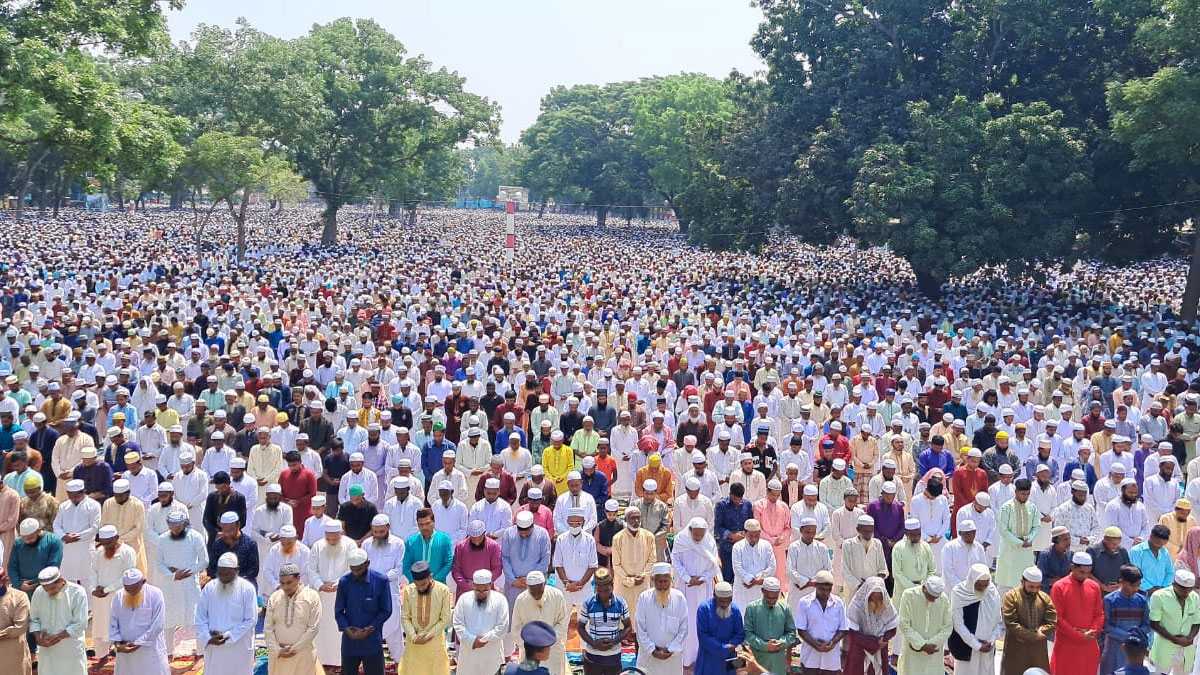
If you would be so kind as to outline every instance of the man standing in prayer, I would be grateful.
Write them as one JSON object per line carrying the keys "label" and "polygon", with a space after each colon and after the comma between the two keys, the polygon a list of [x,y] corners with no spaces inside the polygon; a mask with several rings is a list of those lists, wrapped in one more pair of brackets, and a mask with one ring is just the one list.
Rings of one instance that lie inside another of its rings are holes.
{"label": "man standing in prayer", "polygon": [[450,667],[445,636],[445,631],[452,623],[452,616],[450,592],[446,585],[432,578],[429,564],[422,560],[413,564],[410,574],[413,581],[402,590],[402,625],[407,642],[397,672],[406,673],[424,672],[430,675],[449,675]]}
{"label": "man standing in prayer", "polygon": [[130,546],[122,542],[118,536],[117,529],[111,525],[104,525],[99,529],[98,538],[100,546],[93,549],[90,578],[94,587],[91,593],[93,599],[92,616],[93,620],[92,635],[95,653],[99,658],[99,665],[105,664],[109,661],[111,643],[108,632],[112,597],[121,587],[124,572],[131,568],[136,568],[136,554]]}
{"label": "man standing in prayer", "polygon": [[761,527],[761,535],[772,548],[776,561],[775,569],[772,573],[777,579],[785,577],[787,548],[791,541],[790,509],[781,499],[782,483],[776,478],[772,478],[768,483],[766,496],[754,504],[754,515]]}
{"label": "man standing in prayer", "polygon": [[1097,638],[1104,626],[1105,618],[1101,588],[1091,577],[1092,560],[1088,553],[1081,551],[1073,554],[1070,574],[1054,583],[1050,593],[1052,601],[1057,611],[1058,620],[1050,666],[1052,671],[1058,673],[1097,673],[1100,661],[1100,650]]}
{"label": "man standing in prayer", "polygon": [[143,575],[138,569],[132,567],[124,572],[121,582],[122,588],[115,593],[111,600],[109,636],[117,651],[115,675],[171,675],[164,633],[165,605],[162,590],[147,584]]}
{"label": "man standing in prayer", "polygon": [[280,568],[278,576],[278,589],[273,592],[267,602],[264,623],[264,636],[268,658],[268,672],[272,675],[323,675],[324,671],[317,657],[314,641],[319,627],[321,611],[321,603],[317,592],[304,585],[301,580],[301,568],[294,563],[288,562]]}
{"label": "man standing in prayer", "polygon": [[405,645],[400,614],[400,581],[402,577],[402,565],[404,553],[404,542],[390,533],[390,521],[386,514],[378,514],[372,519],[370,536],[362,543],[361,548],[367,553],[372,570],[384,575],[387,579],[393,611],[381,630],[383,640],[387,642],[389,652],[393,660],[400,661]]}
{"label": "man standing in prayer", "polygon": [[28,624],[30,616],[30,605],[29,596],[18,589],[12,592],[7,572],[0,570],[0,663],[9,664],[17,670],[19,675],[32,675],[32,665],[28,641]]}
{"label": "man standing in prayer", "polygon": [[844,581],[843,598],[852,598],[865,579],[875,575],[885,579],[889,577],[888,569],[881,542],[873,536],[875,523],[872,517],[864,514],[858,518],[857,536],[846,540],[843,544],[842,567]]}
{"label": "man standing in prayer", "polygon": [[252,672],[254,665],[254,630],[257,617],[257,602],[255,589],[250,582],[239,576],[237,556],[231,552],[222,554],[217,563],[217,578],[209,581],[201,591],[195,614],[195,628],[197,641],[205,641],[204,658],[204,672],[227,674]]}
{"label": "man standing in prayer", "polygon": [[38,658],[39,672],[49,675],[86,675],[85,633],[88,621],[87,592],[81,587],[62,578],[58,567],[50,566],[41,570],[38,575],[38,588],[34,590],[30,605],[29,630],[38,646]]}
{"label": "man standing in prayer", "polygon": [[921,585],[910,588],[901,594],[897,611],[899,619],[898,629],[903,639],[903,649],[899,655],[897,675],[926,675],[930,673],[944,672],[944,647],[953,629],[951,603],[944,593],[945,585],[942,577],[930,576]]}
{"label": "man standing in prayer", "polygon": [[371,568],[367,552],[360,548],[355,548],[347,556],[349,571],[340,578],[337,586],[334,612],[337,626],[341,634],[341,663],[343,671],[349,675],[358,675],[360,664],[364,675],[384,675],[383,628],[394,610],[387,576]]}
{"label": "man standing in prayer", "polygon": [[1152,594],[1150,601],[1150,622],[1155,633],[1150,652],[1150,661],[1161,673],[1191,673],[1195,662],[1195,642],[1200,626],[1200,596],[1194,592],[1196,578],[1189,570],[1181,569],[1175,572],[1175,577],[1171,587],[1160,589]]}
{"label": "man standing in prayer", "polygon": [[1106,619],[1101,642],[1101,656],[1100,675],[1110,675],[1125,664],[1125,660],[1122,645],[1132,632],[1140,630],[1149,635],[1152,631],[1150,616],[1149,600],[1140,590],[1142,576],[1141,570],[1131,565],[1125,565],[1119,571],[1119,590],[1107,593],[1103,600]]}
{"label": "man standing in prayer", "polygon": [[325,524],[325,537],[314,544],[310,552],[307,577],[318,592],[322,605],[319,630],[315,641],[320,662],[327,666],[341,666],[341,643],[335,610],[338,582],[349,570],[348,555],[358,548],[354,541],[343,535],[341,520]]}
{"label": "man standing in prayer", "polygon": [[955,662],[954,675],[994,675],[995,641],[1002,635],[1003,627],[999,595],[986,565],[978,564],[970,569],[967,579],[953,587],[951,602],[954,630],[947,643]]}
{"label": "man standing in prayer", "polygon": [[1002,675],[1022,675],[1030,668],[1041,668],[1046,671],[1050,668],[1047,641],[1054,632],[1057,621],[1057,613],[1049,595],[1042,590],[1043,573],[1038,567],[1029,567],[1023,572],[1021,586],[1010,590],[1003,596],[1001,610],[1005,628],[1005,650],[1002,658],[1001,671]]}
{"label": "man standing in prayer", "polygon": [[[683,593],[689,607],[688,628],[684,641],[682,663],[685,668],[694,665],[697,656],[698,642],[696,631],[696,611],[702,603],[711,598],[714,581],[720,577],[720,566],[716,544],[708,531],[708,522],[697,515],[688,522],[686,533],[680,533],[675,538],[671,561],[674,569],[676,587]],[[826,565],[828,560],[826,552]]]}
{"label": "man standing in prayer", "polygon": [[746,609],[743,616],[746,643],[752,651],[756,661],[769,672],[787,673],[789,669],[791,648],[798,642],[792,613],[785,603],[779,602],[781,591],[780,581],[772,576],[763,581],[761,598],[751,603]]}
{"label": "man standing in prayer", "polygon": [[817,521],[810,517],[803,517],[799,525],[800,536],[789,545],[787,564],[788,593],[786,594],[789,608],[794,616],[801,600],[815,593],[815,576],[823,570],[832,572],[829,550],[824,543],[816,539]]}
{"label": "man standing in prayer", "polygon": [[1031,485],[1029,480],[1024,478],[1016,480],[1014,498],[1000,507],[997,524],[1000,540],[996,572],[996,584],[1006,590],[1017,586],[1020,582],[1022,571],[1036,562],[1032,543],[1042,528],[1039,510],[1029,500]]}
{"label": "man standing in prayer", "polygon": [[631,622],[636,622],[636,603],[641,594],[649,585],[649,577],[652,566],[656,561],[654,536],[648,531],[641,528],[641,514],[639,508],[631,506],[625,512],[626,528],[614,537],[612,548],[613,553],[612,557],[613,575],[617,582],[617,591],[629,611]]}
{"label": "man standing in prayer", "polygon": [[551,647],[548,660],[542,661],[550,675],[569,675],[565,651],[565,647],[571,610],[562,591],[546,584],[545,574],[535,570],[526,575],[526,590],[517,596],[512,615],[511,632],[520,635],[525,626],[536,621],[544,622],[552,628],[558,640]]}
{"label": "man standing in prayer", "polygon": [[202,534],[188,526],[188,512],[184,509],[168,512],[167,519],[168,531],[159,537],[156,564],[158,572],[164,581],[162,590],[166,601],[164,624],[167,640],[168,656],[173,655],[175,648],[181,640],[190,637],[195,623],[195,612],[200,595],[199,574],[208,567],[208,555]]}
{"label": "man standing in prayer", "polygon": [[492,589],[493,577],[489,570],[477,570],[472,577],[473,592],[460,596],[453,609],[453,628],[459,642],[457,672],[468,673],[492,673],[501,667],[506,660],[502,641],[509,631],[509,607],[504,595]]}
{"label": "man standing in prayer", "polygon": [[696,611],[696,622],[700,647],[700,651],[694,667],[694,675],[724,675],[727,671],[727,661],[735,656],[739,647],[745,642],[745,635],[742,612],[733,602],[733,586],[727,582],[722,581],[715,584],[713,597],[705,601]]}
{"label": "man standing in prayer", "polygon": [[988,564],[986,553],[982,545],[976,541],[976,525],[974,521],[965,519],[958,522],[958,537],[948,542],[942,552],[941,574],[948,584],[952,586],[964,580],[973,564]]}
{"label": "man standing in prayer", "polygon": [[66,488],[68,497],[60,506],[54,522],[54,534],[61,539],[63,546],[62,563],[59,569],[65,578],[87,588],[93,587],[89,580],[91,572],[92,552],[95,545],[95,537],[99,527],[101,512],[100,504],[85,494],[83,481],[74,479],[67,482]]}
{"label": "man standing in prayer", "polygon": [[111,525],[115,526],[121,539],[134,550],[138,569],[144,572],[146,568],[146,562],[143,538],[145,533],[146,507],[140,500],[130,495],[130,486],[128,480],[120,479],[113,482],[113,495],[102,504],[100,525]]}
{"label": "man standing in prayer", "polygon": [[653,565],[651,573],[652,587],[639,595],[636,626],[639,649],[636,665],[648,675],[676,675],[682,671],[682,649],[689,622],[688,617],[689,610],[684,594],[671,586],[671,563],[659,562]]}
{"label": "man standing in prayer", "polygon": [[766,578],[774,575],[776,568],[772,545],[761,537],[761,526],[755,518],[745,522],[746,538],[734,545],[733,554],[734,576],[734,601],[739,608],[746,608],[755,600],[761,597],[761,585]]}
{"label": "man standing in prayer", "polygon": [[844,604],[841,599],[832,593],[834,578],[829,571],[820,571],[815,578],[815,593],[803,599],[795,616],[795,625],[802,643],[801,662],[805,675],[838,675],[842,670],[841,643],[849,629]]}
{"label": "man standing in prayer", "polygon": [[[281,527],[294,524],[294,520],[291,507],[283,502],[280,484],[273,483],[265,487],[265,501],[255,508],[254,517],[248,521],[252,529],[250,535],[257,545],[260,563],[266,560],[273,544],[279,541]],[[262,575],[262,569],[260,566],[259,587],[268,585]],[[264,598],[270,595],[264,594]]]}
{"label": "man standing in prayer", "polygon": [[[575,608],[583,605],[591,594],[591,579],[598,567],[598,562],[595,537],[584,533],[585,512],[584,507],[570,507],[567,519],[568,531],[559,534],[552,555],[552,564],[556,573],[556,581],[563,586],[569,612]],[[520,633],[514,629],[513,633]]]}

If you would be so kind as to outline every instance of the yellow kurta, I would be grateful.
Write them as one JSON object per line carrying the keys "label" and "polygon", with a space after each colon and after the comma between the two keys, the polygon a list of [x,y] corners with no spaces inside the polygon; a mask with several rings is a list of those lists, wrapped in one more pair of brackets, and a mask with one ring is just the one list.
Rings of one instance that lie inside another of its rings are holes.
{"label": "yellow kurta", "polygon": [[[74,437],[65,434],[59,437],[54,446],[51,459],[51,468],[58,477],[55,498],[60,502],[67,498],[66,489],[66,483],[72,470],[81,463],[81,452],[83,447],[95,447],[93,440],[89,435],[77,431]],[[62,477],[67,474],[67,478]]]}
{"label": "yellow kurta", "polygon": [[[612,562],[617,592],[626,603],[629,609],[631,621],[636,621],[635,616],[637,601],[640,594],[649,587],[651,568],[656,561],[655,538],[647,529],[641,527],[635,535],[627,527],[614,536],[612,547]],[[642,577],[640,584],[635,581],[635,577]]]}
{"label": "yellow kurta", "polygon": [[565,444],[557,449],[552,445],[546,447],[543,452],[542,459],[542,465],[545,470],[545,476],[554,482],[557,493],[564,494],[567,490],[567,475],[575,469],[575,456],[571,447]]}
{"label": "yellow kurta", "polygon": [[258,504],[265,503],[265,492],[267,485],[278,482],[281,473],[285,465],[282,455],[282,449],[276,444],[269,443],[265,445],[257,444],[251,448],[245,473],[257,482],[265,480],[265,484],[259,484],[257,488],[258,498]]}
{"label": "yellow kurta", "polygon": [[569,675],[565,653],[565,646],[571,610],[567,605],[563,591],[547,585],[541,599],[535,599],[527,591],[523,591],[514,602],[511,630],[513,635],[519,636],[522,628],[528,623],[538,620],[543,621],[554,628],[559,641],[552,646],[549,659],[543,664],[552,675]]}
{"label": "yellow kurta", "polygon": [[[402,589],[401,619],[406,641],[398,673],[421,673],[429,675],[449,675],[450,668],[445,637],[445,631],[452,623],[451,597],[448,586],[434,580],[428,596],[420,595],[415,584],[409,584]],[[416,637],[431,637],[429,641],[422,644],[415,643]]]}
{"label": "yellow kurta", "polygon": [[[324,675],[324,670],[317,657],[314,639],[318,631],[322,608],[317,592],[302,585],[290,599],[281,588],[272,594],[267,603],[264,627],[264,637],[268,654],[268,675]],[[279,653],[283,644],[292,647],[297,653],[291,657],[279,658]]]}
{"label": "yellow kurta", "polygon": [[121,541],[134,549],[137,555],[137,566],[144,574],[146,570],[146,559],[143,540],[146,515],[144,506],[138,498],[130,496],[124,504],[118,504],[114,498],[110,498],[105,501],[102,507],[100,525],[112,525],[116,527]]}
{"label": "yellow kurta", "polygon": [[1160,515],[1158,523],[1167,527],[1170,531],[1170,538],[1166,545],[1172,559],[1177,559],[1188,532],[1197,525],[1195,517],[1189,514],[1186,520],[1181,522],[1176,519],[1174,511]]}

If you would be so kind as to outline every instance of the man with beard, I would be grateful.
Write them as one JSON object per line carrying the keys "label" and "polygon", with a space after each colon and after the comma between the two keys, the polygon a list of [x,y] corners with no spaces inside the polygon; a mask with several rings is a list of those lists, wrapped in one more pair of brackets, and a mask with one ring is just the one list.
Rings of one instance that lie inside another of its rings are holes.
{"label": "man with beard", "polygon": [[163,630],[164,598],[161,590],[154,586],[146,584],[143,574],[134,567],[125,571],[121,579],[122,588],[116,591],[111,601],[109,635],[117,651],[115,675],[169,675],[170,671]]}
{"label": "man with beard", "polygon": [[204,527],[210,542],[216,538],[222,517],[225,513],[234,513],[237,521],[240,525],[244,526],[246,522],[246,498],[232,488],[230,475],[222,471],[215,474],[212,479],[215,490],[207,495],[203,512]]}
{"label": "man with beard", "polygon": [[228,512],[221,516],[221,528],[219,536],[209,544],[209,566],[207,571],[210,578],[216,577],[218,571],[217,563],[224,553],[233,553],[239,561],[239,574],[246,579],[253,585],[257,583],[260,565],[257,547],[249,537],[245,536],[237,522],[236,514]]}
{"label": "man with beard", "polygon": [[192,528],[201,533],[205,533],[206,525],[204,519],[204,514],[209,494],[209,476],[196,466],[194,452],[186,451],[180,455],[181,469],[170,479],[175,489],[175,497],[189,512],[188,520]]}
{"label": "man with beard", "polygon": [[871,576],[877,576],[886,579],[889,575],[882,544],[874,535],[875,520],[866,514],[859,516],[857,524],[857,536],[846,540],[843,545],[842,566],[842,573],[844,581],[843,598],[852,598],[864,581]]}
{"label": "man with beard", "polygon": [[[736,656],[736,650],[746,641],[741,610],[733,604],[733,588],[731,584],[722,581],[715,584],[713,597],[706,600],[696,611],[696,621],[700,650],[694,668],[694,675],[724,675],[727,671],[727,660]],[[832,577],[829,576],[829,586],[832,587]]]}
{"label": "man with beard", "polygon": [[89,589],[92,585],[88,580],[90,576],[91,555],[94,545],[94,538],[100,526],[101,505],[86,495],[82,481],[73,479],[67,483],[66,489],[68,498],[60,506],[54,521],[54,532],[62,541],[63,547],[62,562],[59,570],[65,578]]}
{"label": "man with beard", "polygon": [[453,629],[459,641],[458,672],[467,673],[492,673],[505,662],[503,639],[509,632],[509,607],[504,595],[492,589],[493,576],[488,569],[476,570],[472,578],[473,592],[461,596],[456,603],[453,612]]}
{"label": "man with beard", "polygon": [[650,675],[672,675],[681,672],[683,640],[688,628],[688,605],[683,593],[671,586],[671,563],[659,562],[653,566],[651,576],[653,587],[639,595],[636,627],[640,649],[638,653],[637,666]]}
{"label": "man with beard", "polygon": [[261,565],[259,592],[265,603],[279,586],[280,571],[285,565],[290,564],[296,565],[300,570],[307,570],[310,553],[310,548],[298,541],[297,532],[293,526],[289,524],[281,527],[278,533],[278,539],[270,548]]}
{"label": "man with beard", "polygon": [[[948,542],[942,551],[941,574],[947,584],[952,587],[965,579],[971,567],[976,564],[988,565],[987,555],[982,544],[977,542],[977,528],[975,522],[970,520],[961,520],[958,525],[958,537]],[[931,569],[901,588],[897,587],[896,598],[906,588],[919,584],[924,579],[938,571]],[[895,566],[895,555],[893,561],[893,571],[897,572]]]}
{"label": "man with beard", "polygon": [[318,591],[322,604],[320,627],[315,641],[319,660],[324,665],[341,667],[341,643],[335,612],[335,605],[339,580],[349,571],[348,555],[358,548],[354,541],[344,535],[341,521],[331,521],[324,526],[324,538],[314,543],[310,553],[307,575],[310,584]]}
{"label": "man with beard", "polygon": [[1105,522],[1109,525],[1119,527],[1122,532],[1121,546],[1128,550],[1141,543],[1148,538],[1152,523],[1149,519],[1145,505],[1139,500],[1137,483],[1131,476],[1122,480],[1120,498],[1111,500],[1105,508]]}
{"label": "man with beard", "polygon": [[206,673],[251,673],[254,666],[254,629],[257,617],[257,603],[254,586],[238,575],[238,558],[232,553],[225,553],[217,560],[215,579],[210,580],[202,589],[195,613],[195,630],[198,642],[204,642],[204,664]]}
{"label": "man with beard", "polygon": [[1071,500],[1057,506],[1052,513],[1052,526],[1057,527],[1066,527],[1070,534],[1071,551],[1085,550],[1099,539],[1100,527],[1095,509],[1089,501],[1087,482],[1073,480],[1070,486],[1072,496]]}
{"label": "man with beard", "polygon": [[[273,544],[279,540],[279,533],[282,527],[293,524],[293,513],[290,506],[282,502],[282,492],[279,484],[274,483],[266,487],[265,494],[265,502],[256,508],[252,522],[251,538],[256,542],[260,561],[265,560]],[[257,585],[261,588],[266,585],[265,580],[260,574]],[[264,602],[269,596],[269,592],[262,595]]]}
{"label": "man with beard", "polygon": [[30,602],[29,633],[38,645],[38,657],[39,671],[48,675],[86,675],[85,631],[88,621],[88,610],[86,590],[62,578],[58,567],[50,566],[41,570],[37,577],[38,586],[34,591]]}
{"label": "man with beard", "polygon": [[757,662],[769,672],[787,672],[790,666],[790,650],[797,641],[793,615],[786,605],[779,602],[781,589],[780,580],[769,576],[762,585],[762,597],[749,605],[744,613],[744,626],[747,644],[751,649]]}
{"label": "man with beard", "polygon": [[202,534],[188,526],[188,514],[181,509],[167,514],[168,532],[160,536],[157,549],[156,567],[164,582],[162,588],[166,602],[164,625],[168,642],[168,655],[172,655],[180,641],[189,638],[194,626],[195,611],[200,595],[198,576],[208,566],[208,557]]}
{"label": "man with beard", "polygon": [[324,671],[319,669],[314,641],[320,623],[321,603],[317,593],[303,584],[301,580],[301,568],[290,562],[281,567],[272,585],[278,587],[271,595],[267,603],[264,624],[264,637],[268,654],[269,670],[273,675],[317,675]]}
{"label": "man with beard", "polygon": [[545,575],[541,572],[535,571],[526,576],[526,590],[519,594],[513,607],[511,632],[520,635],[525,626],[536,621],[541,621],[552,627],[558,641],[551,646],[548,659],[544,661],[546,670],[552,675],[568,675],[565,647],[571,611],[561,590],[547,585]]}
{"label": "man with beard", "polygon": [[500,545],[498,541],[487,536],[486,527],[481,520],[473,520],[468,523],[466,530],[467,538],[455,545],[452,560],[451,573],[456,589],[454,596],[455,601],[470,589],[472,576],[475,570],[486,569],[492,572],[494,578],[498,578],[504,571]]}
{"label": "man with beard", "polygon": [[343,522],[345,534],[356,542],[361,544],[370,534],[370,524],[372,520],[378,513],[375,504],[367,500],[362,485],[355,485],[350,488],[348,501],[344,502],[339,509],[338,518]]}
{"label": "man with beard", "polygon": [[27,631],[30,611],[29,596],[22,592],[10,592],[9,581],[7,572],[0,570],[0,663],[5,663],[18,671],[17,675],[32,675],[32,666]]}
{"label": "man with beard", "polygon": [[391,533],[388,517],[384,514],[377,514],[371,522],[371,536],[362,543],[361,548],[367,553],[371,569],[385,576],[392,601],[393,612],[381,629],[382,637],[387,643],[392,660],[399,661],[405,647],[399,608],[400,607],[399,584],[401,577],[405,542]]}
{"label": "man with beard", "polygon": [[111,598],[121,586],[124,572],[136,566],[136,554],[130,546],[121,542],[116,528],[110,524],[100,527],[97,537],[101,546],[92,550],[91,577],[94,588],[90,594],[95,598],[92,603],[92,635],[95,653],[99,658],[99,665],[105,665],[110,658],[109,620],[111,609]]}
{"label": "man with beard", "polygon": [[341,647],[341,663],[347,675],[357,675],[361,664],[364,675],[384,675],[384,658],[383,649],[384,627],[394,610],[387,576],[370,568],[370,561],[366,552],[358,547],[347,555],[349,571],[339,579],[336,594],[334,613],[338,629],[342,632]]}
{"label": "man with beard", "polygon": [[795,616],[801,600],[812,595],[815,591],[815,576],[823,570],[832,572],[829,551],[823,542],[816,540],[817,526],[816,520],[810,517],[806,517],[801,520],[799,530],[801,536],[789,545],[787,561],[787,575],[789,586],[787,597],[789,608]]}
{"label": "man with beard", "polygon": [[433,579],[427,562],[419,561],[412,565],[410,575],[413,582],[402,589],[401,620],[407,643],[397,672],[408,673],[423,672],[429,675],[449,675],[450,668],[445,637],[445,631],[453,622],[449,589],[444,584]]}

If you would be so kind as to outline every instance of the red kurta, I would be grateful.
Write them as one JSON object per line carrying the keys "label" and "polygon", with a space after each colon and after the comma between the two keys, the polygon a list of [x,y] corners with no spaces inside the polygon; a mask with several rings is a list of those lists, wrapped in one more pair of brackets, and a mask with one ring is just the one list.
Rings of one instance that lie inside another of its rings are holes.
{"label": "red kurta", "polygon": [[1058,612],[1058,622],[1051,655],[1050,670],[1057,675],[1093,675],[1098,671],[1100,663],[1100,647],[1097,639],[1084,637],[1079,631],[1084,630],[1100,631],[1104,627],[1105,617],[1102,602],[1102,590],[1095,581],[1088,579],[1079,584],[1069,575],[1054,583],[1051,590],[1051,599]]}
{"label": "red kurta", "polygon": [[965,466],[958,466],[951,476],[951,489],[953,493],[954,501],[951,511],[951,529],[953,536],[957,536],[956,519],[958,509],[965,505],[973,502],[977,492],[987,492],[989,485],[986,471],[981,468],[976,468],[973,472]]}
{"label": "red kurta", "polygon": [[283,499],[292,506],[293,516],[293,524],[297,531],[298,536],[302,538],[304,534],[304,524],[311,515],[311,501],[317,492],[317,479],[310,469],[302,467],[299,471],[294,472],[289,469],[284,470],[279,477],[279,482]]}

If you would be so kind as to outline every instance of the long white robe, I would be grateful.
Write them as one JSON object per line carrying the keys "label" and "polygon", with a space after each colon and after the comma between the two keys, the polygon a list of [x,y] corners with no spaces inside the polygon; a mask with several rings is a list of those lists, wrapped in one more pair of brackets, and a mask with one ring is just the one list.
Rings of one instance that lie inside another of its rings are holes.
{"label": "long white robe", "polygon": [[398,662],[403,654],[405,643],[401,618],[401,603],[400,584],[404,580],[402,566],[405,550],[405,542],[394,535],[390,535],[383,544],[373,536],[364,541],[362,548],[367,552],[371,569],[387,576],[389,589],[391,594],[393,611],[382,627],[382,637],[387,643],[391,658]]}
{"label": "long white robe", "polygon": [[147,574],[147,582],[162,589],[164,581],[156,565],[158,540],[161,535],[168,532],[167,514],[177,511],[187,514],[187,508],[177,501],[173,501],[166,507],[157,502],[151,504],[147,511],[146,524],[144,539],[148,567]]}
{"label": "long white robe", "polygon": [[[689,607],[688,622],[688,630],[685,636],[682,663],[685,667],[693,665],[698,653],[698,635],[696,629],[696,614],[699,607],[704,601],[712,597],[714,579],[720,575],[720,569],[718,551],[712,536],[706,533],[703,540],[698,544],[692,541],[690,531],[676,537],[673,550],[672,560],[675,576],[675,586],[683,593]],[[687,585],[694,576],[704,579],[704,583],[693,586]]]}
{"label": "long white robe", "polygon": [[92,553],[92,568],[91,577],[95,586],[101,587],[107,595],[101,599],[90,594],[93,615],[92,632],[95,653],[99,655],[107,654],[111,645],[109,637],[109,623],[112,595],[122,588],[122,576],[126,570],[136,567],[137,561],[136,552],[127,544],[121,543],[112,558],[106,558],[103,546],[95,548]]}
{"label": "long white robe", "polygon": [[[503,638],[508,633],[509,621],[508,603],[504,595],[492,590],[482,608],[477,607],[475,593],[471,591],[460,596],[453,609],[453,628],[459,640],[457,671],[464,674],[481,674],[495,672],[505,661]],[[484,640],[486,644],[477,650],[473,645],[476,638]]]}
{"label": "long white robe", "polygon": [[789,546],[786,561],[787,584],[785,593],[789,607],[795,616],[802,599],[815,594],[815,587],[797,588],[805,586],[813,580],[818,572],[823,570],[832,571],[832,566],[828,548],[824,543],[814,539],[809,545],[800,540],[793,541]]}
{"label": "long white robe", "polygon": [[[207,568],[209,558],[203,537],[200,533],[187,528],[182,539],[172,539],[169,532],[159,537],[156,567],[163,582],[162,589],[166,603],[164,625],[167,632],[168,649],[173,651],[178,639],[186,638],[194,628],[196,607],[200,596],[199,573]],[[173,568],[190,571],[193,575],[177,581],[169,570]]]}
{"label": "long white robe", "polygon": [[305,546],[302,542],[296,540],[294,549],[290,555],[283,554],[281,542],[275,542],[271,547],[265,559],[262,559],[262,572],[260,576],[259,593],[260,597],[269,598],[279,587],[279,576],[282,566],[288,563],[296,564],[301,574],[301,582],[310,587],[314,586],[308,576],[308,565],[311,552],[309,547]]}
{"label": "long white robe", "polygon": [[134,608],[125,607],[126,590],[122,588],[113,595],[111,601],[109,635],[113,642],[129,642],[140,647],[133,652],[117,654],[114,675],[169,675],[170,671],[164,634],[165,604],[162,591],[153,585],[144,584],[141,591],[141,602]]}
{"label": "long white robe", "polygon": [[[268,509],[268,505],[264,503],[256,507],[253,520],[253,527],[250,531],[250,536],[257,544],[260,563],[265,560],[275,542],[271,540],[271,535],[278,535],[280,528],[293,523],[293,512],[291,506],[281,502],[275,510]],[[265,569],[260,565],[260,572],[258,580],[260,595],[264,600],[270,597],[270,593],[262,590],[266,580]],[[277,586],[277,577],[275,581]]]}
{"label": "long white robe", "polygon": [[[682,649],[689,627],[689,610],[687,601],[683,593],[676,589],[670,589],[666,607],[660,605],[655,588],[650,588],[642,593],[638,598],[636,631],[639,647],[636,665],[648,675],[679,675],[683,666]],[[657,659],[652,652],[657,648],[666,648],[672,653],[669,659]]]}
{"label": "long white robe", "polygon": [[560,583],[569,609],[583,605],[593,593],[590,582],[577,591],[571,592],[566,590],[566,582],[579,582],[589,570],[595,570],[598,566],[598,558],[595,538],[584,533],[574,537],[568,530],[558,536],[552,559],[552,565],[556,570],[561,567],[567,576],[556,580]]}
{"label": "long white robe", "polygon": [[101,505],[93,499],[85,496],[77,506],[68,499],[62,502],[55,518],[53,530],[55,535],[61,539],[65,534],[78,534],[79,541],[63,544],[63,552],[60,570],[64,578],[78,583],[86,588],[91,588],[91,553],[95,544],[95,536],[99,528],[101,513]]}
{"label": "long white robe", "polygon": [[244,497],[246,501],[246,524],[244,530],[253,532],[255,515],[258,504],[258,495],[257,486],[255,482],[244,473],[241,480],[231,480],[231,487]]}
{"label": "long white robe", "polygon": [[764,577],[775,576],[776,562],[772,546],[765,539],[760,538],[757,544],[752,546],[746,538],[734,544],[732,552],[732,561],[734,572],[734,601],[740,609],[748,607],[750,603],[762,597],[761,584],[747,588],[745,584],[756,577]]}
{"label": "long white robe", "polygon": [[29,631],[56,634],[65,630],[70,635],[52,647],[40,647],[37,654],[40,673],[48,675],[86,675],[85,632],[88,620],[87,592],[77,584],[68,582],[56,596],[50,596],[41,586],[34,591],[30,605]]}
{"label": "long white robe", "polygon": [[319,630],[315,642],[319,659],[323,665],[336,666],[341,667],[341,635],[336,622],[335,612],[336,590],[323,593],[320,589],[324,583],[336,584],[343,575],[349,572],[348,554],[358,546],[351,538],[344,536],[333,546],[325,539],[318,540],[313,546],[309,556],[308,576],[320,596],[322,604],[322,612]]}
{"label": "long white robe", "polygon": [[[202,590],[196,611],[195,626],[197,641],[204,644],[204,672],[220,675],[229,675],[253,672],[255,626],[257,618],[257,602],[255,589],[251,583],[240,577],[236,577],[228,586],[217,580],[210,581]],[[212,631],[224,632],[227,642],[221,645],[207,644]]]}
{"label": "long white robe", "polygon": [[505,499],[497,498],[494,502],[490,502],[485,499],[472,504],[469,511],[469,520],[479,520],[483,522],[487,534],[499,535],[505,529],[513,524],[513,509]]}
{"label": "long white robe", "polygon": [[194,530],[206,536],[203,524],[203,513],[209,489],[209,475],[195,466],[190,473],[179,472],[175,474],[172,483],[175,489],[175,499],[185,505],[189,512],[189,527]]}

